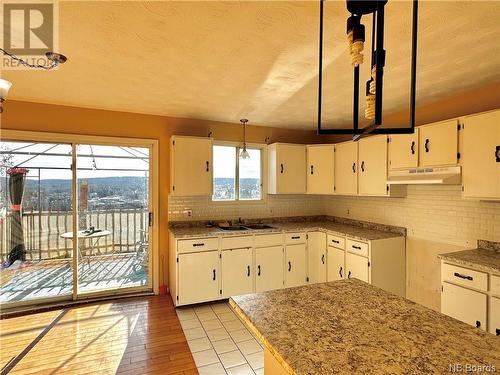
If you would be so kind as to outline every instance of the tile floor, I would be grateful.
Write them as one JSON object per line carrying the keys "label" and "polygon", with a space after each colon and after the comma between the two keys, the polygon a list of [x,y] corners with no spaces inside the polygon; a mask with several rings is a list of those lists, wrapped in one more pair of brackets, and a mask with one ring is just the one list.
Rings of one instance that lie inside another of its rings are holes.
{"label": "tile floor", "polygon": [[178,316],[200,375],[260,375],[264,374],[263,365],[263,347],[254,336],[239,319],[226,302],[209,303],[192,307],[181,307],[176,309]]}

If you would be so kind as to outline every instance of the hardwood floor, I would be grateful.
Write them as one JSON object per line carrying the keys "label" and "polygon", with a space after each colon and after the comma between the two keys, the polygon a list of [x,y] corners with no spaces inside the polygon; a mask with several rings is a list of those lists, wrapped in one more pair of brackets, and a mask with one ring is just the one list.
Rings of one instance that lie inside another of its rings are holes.
{"label": "hardwood floor", "polygon": [[[1,373],[18,374],[153,374],[178,375],[198,375],[195,364],[170,298],[155,296],[121,300],[6,319],[0,321],[0,358],[2,369]],[[8,373],[9,365],[15,364]]]}

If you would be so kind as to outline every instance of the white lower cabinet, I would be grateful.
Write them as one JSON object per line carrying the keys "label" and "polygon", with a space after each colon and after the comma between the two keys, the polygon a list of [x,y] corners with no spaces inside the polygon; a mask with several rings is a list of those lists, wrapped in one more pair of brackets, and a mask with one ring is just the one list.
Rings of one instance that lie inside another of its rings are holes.
{"label": "white lower cabinet", "polygon": [[482,329],[486,331],[487,319],[487,295],[470,289],[452,284],[444,281],[442,285],[441,304],[441,312],[464,322]]}
{"label": "white lower cabinet", "polygon": [[441,312],[447,315],[488,332],[496,335],[500,335],[500,288],[500,276],[491,274],[480,270],[463,267],[462,265],[448,262],[443,260],[441,263]]}
{"label": "white lower cabinet", "polygon": [[222,250],[220,255],[221,263],[221,291],[222,297],[226,298],[235,295],[251,293],[253,290],[253,265],[252,248],[244,248],[242,249],[234,249]]}
{"label": "white lower cabinet", "polygon": [[370,278],[369,277],[370,270],[369,269],[369,259],[363,256],[357,255],[347,252],[346,255],[346,278],[356,278],[360,280],[368,283]]}
{"label": "white lower cabinet", "polygon": [[327,268],[326,235],[324,232],[309,232],[307,236],[308,275],[309,283],[327,282]]}
{"label": "white lower cabinet", "polygon": [[287,245],[285,248],[285,287],[293,287],[302,285],[306,284],[306,244]]}
{"label": "white lower cabinet", "polygon": [[179,304],[189,304],[201,301],[215,300],[219,298],[219,260],[218,251],[209,251],[205,252],[179,254],[178,259],[179,278],[178,287]]}
{"label": "white lower cabinet", "polygon": [[335,247],[328,246],[327,251],[327,281],[333,281],[340,280],[345,278],[345,252],[343,249],[339,249]]}
{"label": "white lower cabinet", "polygon": [[495,297],[491,297],[490,310],[489,332],[498,336],[500,336],[500,298]]}
{"label": "white lower cabinet", "polygon": [[283,287],[283,259],[284,255],[282,246],[272,246],[274,247],[259,248],[255,249],[255,292],[261,292],[269,290],[279,289]]}

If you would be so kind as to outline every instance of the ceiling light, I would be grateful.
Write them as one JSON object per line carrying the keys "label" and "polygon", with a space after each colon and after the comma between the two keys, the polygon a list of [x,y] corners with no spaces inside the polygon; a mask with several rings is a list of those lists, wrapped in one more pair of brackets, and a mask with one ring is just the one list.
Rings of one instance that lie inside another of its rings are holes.
{"label": "ceiling light", "polygon": [[6,100],[8,93],[12,85],[12,83],[4,79],[1,79],[0,77],[0,113],[4,112],[3,111],[3,107],[2,103]]}
{"label": "ceiling light", "polygon": [[5,55],[9,56],[12,60],[16,61],[21,65],[31,68],[39,69],[50,70],[67,61],[67,57],[59,53],[54,52],[50,51],[45,53],[45,55],[49,61],[51,65],[32,64],[13,54],[9,52],[2,48],[0,48],[0,52],[1,52]]}
{"label": "ceiling light", "polygon": [[[387,0],[346,0],[347,11],[351,14],[348,18],[346,30],[351,61],[354,72],[354,90],[352,121],[352,128],[334,128],[326,129],[322,128],[323,41],[324,0],[320,0],[319,41],[318,108],[318,134],[353,134],[356,141],[360,136],[368,134],[408,134],[414,132],[415,122],[416,74],[417,37],[418,15],[418,0],[412,0],[412,8],[411,61],[409,106],[410,110],[409,127],[397,128],[379,128],[382,123],[382,110],[383,76],[386,52],[384,48],[384,13]],[[363,128],[359,128],[359,92],[360,66],[364,61],[363,51],[365,47],[365,27],[361,22],[363,16],[367,17],[371,16],[372,25],[370,78],[366,83],[365,100],[366,98],[365,118],[372,121],[369,125]]]}
{"label": "ceiling light", "polygon": [[243,148],[241,151],[240,155],[239,155],[241,159],[249,159],[250,157],[250,156],[246,148],[246,124],[248,121],[248,119],[240,119],[240,122],[243,126]]}

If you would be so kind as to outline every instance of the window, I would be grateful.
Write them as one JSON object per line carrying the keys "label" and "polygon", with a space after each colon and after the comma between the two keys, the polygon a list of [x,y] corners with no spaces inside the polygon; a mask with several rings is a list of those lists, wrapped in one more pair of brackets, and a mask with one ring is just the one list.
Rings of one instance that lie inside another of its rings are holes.
{"label": "window", "polygon": [[212,201],[219,201],[250,200],[260,200],[262,196],[262,166],[261,158],[262,150],[254,148],[246,148],[250,155],[250,159],[240,159],[239,155],[241,151],[240,147],[220,145],[213,145],[213,192]]}

